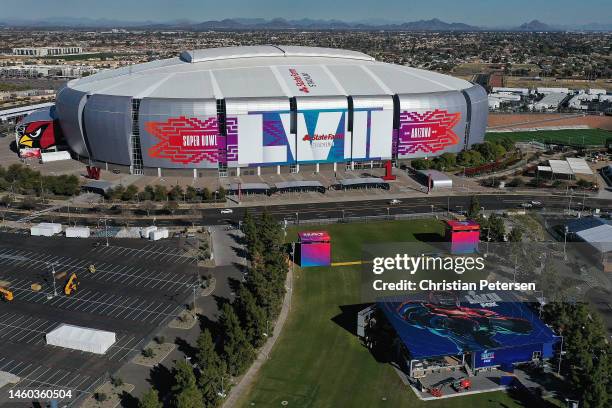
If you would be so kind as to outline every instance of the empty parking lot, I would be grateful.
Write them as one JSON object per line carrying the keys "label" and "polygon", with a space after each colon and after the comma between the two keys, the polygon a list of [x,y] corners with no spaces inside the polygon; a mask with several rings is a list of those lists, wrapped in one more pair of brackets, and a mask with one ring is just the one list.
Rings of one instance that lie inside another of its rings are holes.
{"label": "empty parking lot", "polygon": [[[110,240],[107,247],[104,240],[30,237],[23,235],[0,233],[0,280],[8,283],[15,296],[15,301],[0,303],[0,369],[23,378],[13,389],[60,389],[71,390],[74,396],[83,396],[93,391],[101,379],[112,373],[142,348],[144,343],[158,328],[176,316],[192,293],[198,278],[204,271],[198,270],[192,257],[186,256],[191,244],[175,240],[164,243],[152,243],[142,240]],[[117,341],[103,356],[46,345],[45,335],[63,323],[116,332]],[[73,272],[79,277],[79,289],[69,297],[63,293],[65,282]],[[8,386],[0,390],[0,405],[16,403],[9,401]],[[43,288],[37,291],[31,288],[36,282]],[[89,265],[95,265],[95,273],[89,271]],[[74,404],[74,398],[63,402]]]}

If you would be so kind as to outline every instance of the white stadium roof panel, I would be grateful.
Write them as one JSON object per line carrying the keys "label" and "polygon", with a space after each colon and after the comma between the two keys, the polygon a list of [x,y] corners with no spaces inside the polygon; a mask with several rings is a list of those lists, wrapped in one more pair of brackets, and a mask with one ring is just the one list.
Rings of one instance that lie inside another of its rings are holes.
{"label": "white stadium roof panel", "polygon": [[[79,91],[91,93],[102,93],[140,97],[189,98],[201,97],[208,98],[212,96],[218,98],[244,96],[252,97],[358,95],[382,95],[427,93],[466,89],[472,86],[468,81],[428,71],[374,61],[372,57],[355,51],[308,47],[255,46],[251,47],[230,47],[190,51],[182,53],[182,59],[176,58],[129,66],[114,70],[106,70],[91,76],[69,82],[67,86]],[[211,70],[218,79],[218,87],[210,83]],[[308,91],[303,91],[302,83],[306,83]]]}
{"label": "white stadium roof panel", "polygon": [[147,97],[158,98],[192,98],[215,99],[214,87],[211,76],[209,71],[192,72],[169,74],[167,78],[159,83],[155,89],[151,90]]}
{"label": "white stadium roof panel", "polygon": [[266,57],[275,57],[284,56],[283,51],[276,47],[272,46],[243,46],[241,47],[224,47],[193,50],[183,51],[180,55],[181,60],[191,63],[195,63],[219,60],[223,60],[243,58]]}
{"label": "white stadium roof panel", "polygon": [[343,87],[348,94],[353,95],[385,95],[391,93],[385,88],[383,82],[379,83],[375,77],[365,70],[359,65],[329,65],[328,68],[331,73],[337,78],[341,79]]}
{"label": "white stadium roof panel", "polygon": [[213,74],[224,98],[239,97],[288,97],[282,87],[278,82],[272,69],[268,67],[257,67],[253,68],[243,68],[212,70]]}

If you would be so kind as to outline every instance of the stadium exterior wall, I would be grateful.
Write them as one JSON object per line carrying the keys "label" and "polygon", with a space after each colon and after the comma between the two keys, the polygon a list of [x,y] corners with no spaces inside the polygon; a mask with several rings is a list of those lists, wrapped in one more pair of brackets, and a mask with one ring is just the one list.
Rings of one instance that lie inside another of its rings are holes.
{"label": "stadium exterior wall", "polygon": [[[340,92],[336,95],[313,95],[278,97],[234,97],[210,98],[146,97],[83,92],[67,86],[57,94],[57,111],[62,131],[70,148],[84,160],[92,164],[105,163],[101,167],[133,170],[135,165],[141,166],[143,174],[168,173],[170,169],[183,170],[183,175],[208,176],[223,168],[232,175],[253,169],[259,174],[282,171],[279,166],[336,170],[337,163],[374,162],[393,160],[399,162],[416,158],[437,156],[446,152],[458,152],[484,140],[488,109],[486,92],[481,86],[468,83],[466,89],[418,93],[403,93],[372,95],[352,95]],[[333,67],[337,76],[341,67]]]}

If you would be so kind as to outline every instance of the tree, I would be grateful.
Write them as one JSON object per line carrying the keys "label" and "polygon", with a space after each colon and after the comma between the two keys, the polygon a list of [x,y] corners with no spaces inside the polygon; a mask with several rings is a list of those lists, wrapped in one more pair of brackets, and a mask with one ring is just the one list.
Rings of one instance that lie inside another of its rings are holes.
{"label": "tree", "polygon": [[154,190],[153,197],[155,201],[166,201],[168,196],[167,190],[165,186],[159,185],[155,185]]}
{"label": "tree", "polygon": [[171,390],[173,395],[173,406],[176,408],[204,408],[202,396],[196,384],[196,379],[192,368],[185,360],[178,360],[173,371],[174,384]]}
{"label": "tree", "polygon": [[422,159],[416,159],[411,161],[411,165],[414,169],[419,170],[424,170],[429,169],[431,165],[431,161],[430,160]]}
{"label": "tree", "polygon": [[164,211],[172,215],[174,215],[175,211],[178,209],[179,205],[177,201],[168,201],[164,206]]}
{"label": "tree", "polygon": [[232,306],[228,302],[222,306],[222,314],[220,318],[220,324],[224,333],[223,346],[223,352],[228,369],[231,375],[236,376],[242,373],[255,358],[255,351],[248,341],[244,332],[240,325],[240,322]]}
{"label": "tree", "polygon": [[266,336],[270,333],[265,333],[269,328],[267,323],[266,314],[262,308],[258,306],[254,296],[245,285],[241,285],[237,292],[237,298],[235,304],[236,312],[240,319],[246,336],[248,340],[254,347],[258,347],[262,345]]}
{"label": "tree", "polygon": [[474,220],[478,217],[481,210],[481,207],[478,198],[475,196],[473,196],[471,202],[467,215],[468,218]]}
{"label": "tree", "polygon": [[508,241],[514,243],[518,243],[522,242],[523,232],[522,228],[520,226],[517,226],[513,227],[508,236]]}
{"label": "tree", "polygon": [[257,226],[255,220],[247,209],[241,225],[244,236],[247,249],[252,257],[252,252],[257,244],[258,238]]}
{"label": "tree", "polygon": [[153,388],[151,388],[143,394],[139,400],[138,404],[138,408],[163,408],[163,404],[159,401],[158,392]]}
{"label": "tree", "polygon": [[185,191],[185,199],[188,201],[195,201],[197,197],[197,190],[192,186],[188,186]]}
{"label": "tree", "polygon": [[498,214],[493,213],[488,219],[486,224],[489,229],[489,236],[491,241],[496,242],[503,242],[505,235],[505,226],[502,218]]}
{"label": "tree", "polygon": [[200,374],[198,380],[199,388],[202,394],[205,406],[209,406],[213,407],[217,405],[218,401],[218,394],[222,389],[222,381],[226,375],[226,370],[225,365],[216,351],[215,346],[210,331],[206,328],[200,335],[197,341],[197,348],[196,361],[198,365]]}
{"label": "tree", "polygon": [[131,184],[126,188],[121,197],[122,201],[130,201],[134,199],[137,195],[138,193],[138,189],[135,185]]}
{"label": "tree", "polygon": [[183,199],[183,190],[181,186],[177,185],[176,185],[172,187],[168,193],[168,199],[174,201],[178,201]]}

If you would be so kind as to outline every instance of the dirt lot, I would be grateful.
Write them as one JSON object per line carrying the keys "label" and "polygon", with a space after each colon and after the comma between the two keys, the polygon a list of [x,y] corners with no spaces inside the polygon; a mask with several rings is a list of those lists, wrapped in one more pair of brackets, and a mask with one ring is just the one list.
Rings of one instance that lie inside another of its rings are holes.
{"label": "dirt lot", "polygon": [[599,128],[608,130],[612,130],[612,117],[608,116],[581,116],[562,114],[534,114],[489,114],[488,121],[488,129],[500,129],[505,127],[518,128],[548,127],[574,125],[586,125],[592,128]]}

